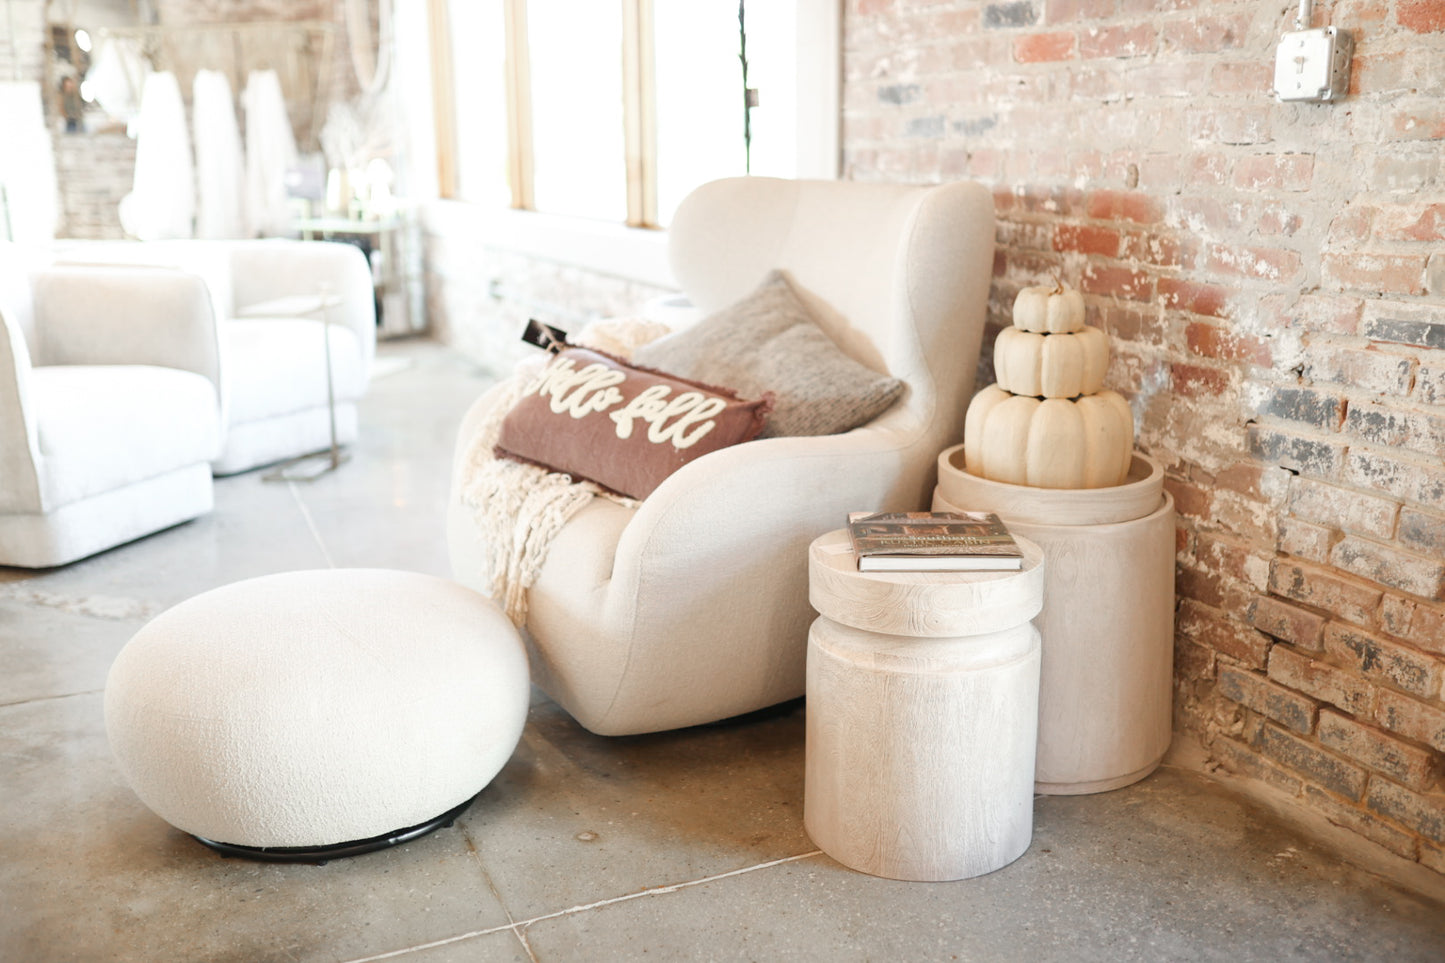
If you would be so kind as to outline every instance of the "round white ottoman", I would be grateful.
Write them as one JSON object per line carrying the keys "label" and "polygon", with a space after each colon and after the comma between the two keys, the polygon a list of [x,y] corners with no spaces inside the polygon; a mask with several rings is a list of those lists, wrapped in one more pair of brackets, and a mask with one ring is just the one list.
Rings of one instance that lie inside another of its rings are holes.
{"label": "round white ottoman", "polygon": [[235,583],[186,600],[148,623],[123,647],[109,673],[104,700],[107,733],[121,771],[142,801],[164,820],[223,852],[270,859],[330,859],[409,840],[454,819],[502,768],[520,738],[531,696],[523,643],[509,620],[485,597],[444,579],[400,571],[355,569],[287,572]]}

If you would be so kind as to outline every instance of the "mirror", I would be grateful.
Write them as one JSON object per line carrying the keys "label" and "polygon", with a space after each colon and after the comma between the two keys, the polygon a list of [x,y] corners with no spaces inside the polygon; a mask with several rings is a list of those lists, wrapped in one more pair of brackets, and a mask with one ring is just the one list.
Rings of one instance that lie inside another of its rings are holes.
{"label": "mirror", "polygon": [[139,63],[128,63],[120,50],[107,43],[96,49],[108,30],[124,31],[155,22],[156,14],[152,0],[46,0],[47,51],[45,88],[53,100],[48,106],[51,115],[66,133],[79,134],[122,129],[138,104],[142,74]]}

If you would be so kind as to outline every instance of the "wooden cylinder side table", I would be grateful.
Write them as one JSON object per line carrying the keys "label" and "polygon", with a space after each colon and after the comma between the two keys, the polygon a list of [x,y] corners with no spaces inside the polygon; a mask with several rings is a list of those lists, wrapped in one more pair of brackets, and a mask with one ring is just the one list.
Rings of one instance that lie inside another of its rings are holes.
{"label": "wooden cylinder side table", "polygon": [[1036,621],[1042,636],[1039,737],[1036,762],[1036,791],[1056,795],[1096,793],[1122,787],[1145,777],[1157,767],[1170,745],[1174,624],[1175,519],[1172,498],[1162,488],[1163,470],[1159,463],[1137,452],[1124,485],[1090,490],[1051,490],[991,481],[964,473],[962,445],[939,455],[939,480],[932,505],[935,511],[996,511],[1013,532],[1039,544],[1047,563],[1045,608]]}
{"label": "wooden cylinder side table", "polygon": [[1031,842],[1040,656],[1039,633],[1029,620],[1042,608],[1044,576],[1042,549],[1021,538],[1026,561],[1022,572],[860,573],[845,530],[822,535],[810,548],[810,600],[820,615],[809,630],[804,821],[809,836],[828,855],[852,869],[887,878],[924,881],[958,880],[997,870],[1021,856]]}

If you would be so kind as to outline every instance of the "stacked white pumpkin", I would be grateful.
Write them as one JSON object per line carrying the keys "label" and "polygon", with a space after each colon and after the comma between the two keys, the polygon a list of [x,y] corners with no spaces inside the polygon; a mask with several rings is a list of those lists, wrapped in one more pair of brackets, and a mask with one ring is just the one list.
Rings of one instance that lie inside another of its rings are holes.
{"label": "stacked white pumpkin", "polygon": [[1024,287],[1013,303],[1013,325],[1000,332],[994,346],[994,365],[997,382],[983,389],[971,400],[965,419],[965,468],[968,473],[995,481],[1043,488],[1082,489],[1114,486],[1124,482],[1133,456],[1133,423],[1131,410],[1121,394],[1102,388],[1110,357],[1109,339],[1100,329],[1086,325],[1082,295],[1064,285]]}

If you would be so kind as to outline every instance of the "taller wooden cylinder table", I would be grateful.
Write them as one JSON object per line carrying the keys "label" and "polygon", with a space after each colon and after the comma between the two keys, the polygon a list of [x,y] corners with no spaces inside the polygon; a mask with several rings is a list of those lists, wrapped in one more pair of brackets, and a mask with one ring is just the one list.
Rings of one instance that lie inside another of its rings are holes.
{"label": "taller wooden cylinder table", "polygon": [[940,453],[934,511],[995,511],[1014,532],[1039,544],[1047,563],[1044,609],[1036,621],[1042,636],[1039,731],[1036,764],[1036,790],[1045,794],[1086,794],[1119,788],[1144,778],[1157,767],[1170,745],[1174,624],[1175,518],[1172,497],[1162,488],[1163,470],[1157,461],[1136,452],[1124,484],[1101,489],[1043,489],[988,480],[965,473],[962,444]]}
{"label": "taller wooden cylinder table", "polygon": [[809,836],[828,855],[850,868],[893,879],[938,881],[967,878],[996,870],[1021,856],[1031,842],[1040,638],[1030,621],[1043,605],[1043,552],[1023,539],[1024,571],[947,573],[859,572],[846,530],[819,537],[810,548],[810,601],[820,614],[810,630],[808,650],[804,822]]}

